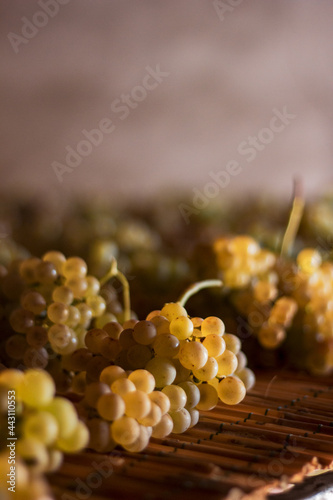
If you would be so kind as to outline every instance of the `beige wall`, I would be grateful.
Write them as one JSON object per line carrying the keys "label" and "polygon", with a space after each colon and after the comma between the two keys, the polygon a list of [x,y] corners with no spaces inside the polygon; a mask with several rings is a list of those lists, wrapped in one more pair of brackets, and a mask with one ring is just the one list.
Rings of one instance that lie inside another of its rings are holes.
{"label": "beige wall", "polygon": [[[1,135],[1,188],[63,196],[76,191],[108,192],[111,196],[132,198],[154,194],[163,188],[191,189],[196,186],[204,186],[210,179],[208,172],[224,170],[231,159],[237,161],[242,170],[223,190],[224,195],[239,195],[245,190],[267,189],[290,196],[292,179],[295,174],[302,176],[307,194],[324,190],[333,178],[332,159],[333,3],[327,0],[312,1],[220,0],[225,5],[239,4],[224,13],[209,0],[131,0],[104,1],[72,0],[61,6],[54,18],[35,15],[41,9],[37,2],[29,0],[9,0],[1,2],[0,84],[2,103],[0,131]],[[112,120],[115,130],[103,135],[103,143],[92,150],[72,172],[64,174],[62,184],[58,181],[52,167],[54,161],[64,162],[66,146],[75,147],[83,139],[82,130],[95,128],[104,117]],[[147,73],[146,66],[157,66],[169,74],[121,121],[121,114],[111,110],[111,104],[123,94],[142,91],[133,89],[142,82]],[[262,132],[274,115],[272,110],[284,108],[295,117],[260,150],[252,161],[238,150],[241,143],[258,134],[269,140],[269,132]],[[10,32],[20,35],[24,23],[22,17],[45,24],[29,39],[6,38]]]}

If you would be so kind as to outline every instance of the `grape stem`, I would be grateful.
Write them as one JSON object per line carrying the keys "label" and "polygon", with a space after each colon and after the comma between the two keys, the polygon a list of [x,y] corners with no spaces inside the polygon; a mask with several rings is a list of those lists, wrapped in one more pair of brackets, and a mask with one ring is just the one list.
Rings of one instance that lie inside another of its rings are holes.
{"label": "grape stem", "polygon": [[294,197],[292,207],[290,214],[288,223],[283,239],[281,247],[280,255],[285,256],[291,253],[294,242],[297,234],[304,210],[304,206],[305,204],[301,186],[299,181],[295,180]]}
{"label": "grape stem", "polygon": [[128,321],[131,317],[130,296],[130,289],[128,281],[124,274],[118,269],[117,260],[113,258],[110,269],[106,275],[100,280],[100,285],[101,287],[107,283],[111,278],[117,278],[121,284],[123,288],[123,292],[124,314],[124,321]]}
{"label": "grape stem", "polygon": [[181,306],[185,306],[186,303],[190,297],[198,292],[202,289],[213,287],[222,287],[224,283],[220,280],[216,280],[212,279],[210,280],[205,280],[198,282],[195,283],[188,287],[179,299],[178,302]]}

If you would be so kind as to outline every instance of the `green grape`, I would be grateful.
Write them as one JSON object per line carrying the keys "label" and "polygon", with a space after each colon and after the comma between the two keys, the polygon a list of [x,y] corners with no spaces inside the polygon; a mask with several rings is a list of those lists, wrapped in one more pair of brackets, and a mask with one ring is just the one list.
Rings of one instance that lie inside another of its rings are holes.
{"label": "green grape", "polygon": [[20,275],[27,284],[31,284],[36,283],[37,279],[36,278],[36,269],[41,260],[35,257],[34,257],[23,260],[19,265],[19,271]]}
{"label": "green grape", "polygon": [[145,417],[141,418],[138,419],[138,421],[141,425],[148,426],[153,426],[157,425],[159,421],[160,421],[162,416],[162,412],[159,406],[153,402],[151,402],[151,408],[149,412]]}
{"label": "green grape", "polygon": [[63,355],[67,355],[73,353],[78,347],[78,341],[74,331],[70,329],[71,335],[70,339],[67,345],[63,347],[56,346],[55,344],[51,344],[53,350],[57,353]]}
{"label": "green grape", "polygon": [[135,324],[133,331],[133,336],[134,340],[140,344],[147,345],[151,344],[154,340],[157,334],[155,326],[152,322],[148,321],[140,321]]}
{"label": "green grape", "polygon": [[159,388],[172,384],[175,379],[176,375],[176,369],[173,363],[170,359],[161,357],[155,357],[148,362],[145,368],[154,376],[156,387]]}
{"label": "green grape", "polygon": [[162,393],[163,393],[169,398],[170,402],[170,411],[177,411],[185,407],[187,399],[187,396],[185,391],[182,387],[175,385],[167,385],[162,389]]}
{"label": "green grape", "polygon": [[185,342],[182,346],[179,352],[179,359],[182,365],[186,368],[191,370],[203,367],[206,363],[208,359],[208,354],[207,350],[201,343],[197,342]]}
{"label": "green grape", "polygon": [[69,312],[68,306],[62,303],[58,302],[54,302],[48,306],[47,311],[48,318],[54,323],[65,323],[68,318]]}
{"label": "green grape", "polygon": [[102,343],[105,338],[107,338],[107,334],[103,329],[99,329],[95,328],[88,331],[85,337],[85,343],[87,348],[94,354],[98,354],[102,352]]}
{"label": "green grape", "polygon": [[55,267],[51,262],[43,261],[42,261],[36,266],[35,271],[35,276],[37,281],[42,284],[45,285],[53,284],[54,282],[57,278],[57,272]]}
{"label": "green grape", "polygon": [[153,318],[161,315],[161,310],[153,310],[155,311],[151,311],[147,316],[146,319],[147,321],[151,321],[152,319]]}
{"label": "green grape", "polygon": [[173,411],[169,413],[172,419],[173,423],[173,433],[179,434],[184,432],[190,427],[191,423],[191,417],[189,413],[185,408],[182,408],[177,411]]}
{"label": "green grape", "polygon": [[110,388],[108,384],[100,382],[92,382],[86,386],[85,394],[84,398],[84,402],[89,406],[96,409],[97,407],[97,403],[99,399],[103,394],[107,394],[110,393]]}
{"label": "green grape", "polygon": [[35,368],[44,369],[47,365],[49,360],[49,356],[47,350],[43,347],[40,348],[28,347],[24,354],[23,361],[24,365],[28,368]]}
{"label": "green grape", "polygon": [[241,380],[245,386],[246,390],[250,390],[255,384],[255,376],[253,371],[246,367],[245,367],[240,370],[237,370],[235,373],[236,376],[241,379]]}
{"label": "green grape", "polygon": [[141,390],[137,390],[132,392],[129,392],[123,396],[123,398],[125,405],[125,415],[129,417],[137,419],[141,419],[147,416],[151,409],[151,402],[147,394]]}
{"label": "green grape", "polygon": [[118,394],[121,396],[129,392],[132,392],[136,390],[136,387],[132,381],[126,378],[119,378],[121,379],[117,379],[112,383],[111,388],[112,393]]}
{"label": "green grape", "polygon": [[180,345],[178,338],[173,335],[169,334],[159,334],[156,338],[153,344],[153,348],[156,355],[164,357],[171,358],[177,355],[179,351]]}
{"label": "green grape", "polygon": [[100,375],[100,382],[107,384],[109,386],[111,386],[114,381],[120,378],[126,378],[126,372],[120,367],[115,365],[111,365],[104,368]]}
{"label": "green grape", "polygon": [[274,349],[278,347],[284,340],[286,336],[285,329],[281,325],[275,324],[264,323],[260,329],[258,333],[258,339],[260,343],[264,348],[269,349]]}
{"label": "green grape", "polygon": [[69,311],[68,318],[66,321],[66,325],[72,328],[76,327],[79,324],[80,320],[80,313],[78,308],[70,305],[69,307]]}
{"label": "green grape", "polygon": [[192,317],[191,320],[192,323],[194,328],[198,329],[201,328],[202,322],[204,321],[203,318],[199,317]]}
{"label": "green grape", "polygon": [[216,334],[208,334],[204,339],[202,345],[207,349],[208,355],[208,356],[213,357],[217,357],[222,354],[225,350],[226,348],[226,344],[224,338]]}
{"label": "green grape", "polygon": [[201,324],[201,330],[202,336],[206,337],[208,335],[214,334],[222,336],[224,334],[225,330],[225,326],[223,322],[220,318],[212,316],[210,317],[205,318]]}
{"label": "green grape", "polygon": [[61,348],[66,347],[69,343],[73,335],[73,331],[66,325],[62,324],[54,324],[49,328],[48,333],[48,338],[52,345]]}
{"label": "green grape", "polygon": [[79,277],[80,278],[85,278],[85,277],[87,273],[87,266],[84,260],[78,257],[70,257],[63,263],[62,268],[62,273],[64,277],[68,279],[73,278]]}
{"label": "green grape", "polygon": [[127,445],[124,445],[125,450],[132,452],[140,452],[145,449],[148,445],[150,436],[149,432],[145,426],[141,425],[140,426],[139,431],[139,435],[137,439],[134,442]]}
{"label": "green grape", "polygon": [[160,391],[154,391],[149,393],[149,397],[151,401],[159,406],[161,410],[162,415],[166,414],[170,409],[170,400],[166,394]]}
{"label": "green grape", "polygon": [[236,336],[232,334],[225,333],[223,337],[224,340],[226,345],[226,349],[232,352],[237,355],[239,352],[241,348],[241,343],[240,339]]}
{"label": "green grape", "polygon": [[247,358],[244,352],[243,351],[239,351],[236,356],[238,361],[237,370],[238,371],[239,371],[246,367],[247,363]]}
{"label": "green grape", "polygon": [[170,326],[170,333],[176,337],[180,340],[184,340],[188,338],[192,335],[194,327],[192,321],[186,316],[179,316],[171,321]]}
{"label": "green grape", "polygon": [[58,302],[68,306],[72,304],[74,297],[72,290],[67,286],[63,285],[55,287],[52,293],[52,298],[54,302]]}
{"label": "green grape", "polygon": [[116,316],[113,314],[109,312],[105,312],[105,313],[95,319],[95,327],[104,329],[104,326],[110,323],[111,322],[116,322],[117,320]]}
{"label": "green grape", "polygon": [[170,323],[168,319],[163,316],[158,315],[153,317],[150,321],[155,325],[157,333],[157,335],[165,334],[169,334],[170,332]]}
{"label": "green grape", "polygon": [[246,390],[244,385],[242,381],[238,377],[234,376],[228,376],[220,381],[218,388],[218,395],[222,402],[229,405],[235,405],[241,402],[244,398],[246,394]]}
{"label": "green grape", "polygon": [[77,307],[80,313],[80,320],[79,324],[86,328],[88,328],[92,319],[93,316],[91,307],[84,303],[81,303],[77,305]]}
{"label": "green grape", "polygon": [[85,294],[85,297],[93,296],[97,295],[100,291],[100,284],[97,278],[96,278],[93,276],[89,275],[86,277],[87,287]]}
{"label": "green grape", "polygon": [[189,381],[186,381],[179,384],[179,386],[185,391],[187,399],[186,400],[185,409],[189,410],[193,408],[199,403],[200,399],[200,393],[199,389],[193,382]]}
{"label": "green grape", "polygon": [[111,321],[104,325],[103,328],[112,339],[117,340],[118,340],[123,329],[123,328],[119,323],[115,321]]}
{"label": "green grape", "polygon": [[99,418],[93,418],[88,420],[87,425],[89,432],[89,447],[98,452],[101,453],[105,452],[110,440],[110,424],[104,420]]}
{"label": "green grape", "polygon": [[8,338],[5,345],[5,350],[7,355],[12,359],[18,360],[22,359],[26,350],[28,346],[26,339],[20,334],[15,334]]}
{"label": "green grape", "polygon": [[67,453],[75,453],[82,450],[88,445],[89,439],[89,432],[86,426],[82,421],[78,421],[78,422],[73,432],[68,435],[68,436],[58,439],[57,446],[63,451]]}
{"label": "green grape", "polygon": [[34,326],[34,315],[32,312],[24,310],[25,309],[15,309],[11,314],[9,320],[11,326],[15,332],[20,333],[26,333],[29,328],[33,326]]}
{"label": "green grape", "polygon": [[129,374],[128,379],[129,381],[133,382],[136,388],[137,389],[147,393],[148,394],[152,392],[154,390],[155,386],[155,380],[153,375],[147,370],[143,369],[138,369],[140,370],[136,370]]}
{"label": "green grape", "polygon": [[85,371],[81,371],[73,377],[72,382],[71,390],[75,393],[77,394],[84,395],[86,388],[87,384],[86,383],[86,373]]}
{"label": "green grape", "polygon": [[51,473],[49,472],[54,472],[58,470],[62,464],[63,460],[63,454],[60,450],[49,448],[48,451],[48,462],[47,467],[45,471],[46,472]]}
{"label": "green grape", "polygon": [[198,380],[203,381],[207,381],[212,379],[216,377],[218,370],[218,363],[214,357],[208,357],[208,359],[206,363],[202,368],[196,369],[193,370],[193,374]]}
{"label": "green grape", "polygon": [[44,444],[40,441],[36,439],[30,438],[24,438],[18,440],[16,444],[16,453],[18,457],[20,457],[28,464],[32,467],[35,472],[41,472],[47,468],[48,460],[48,455],[47,450]]}
{"label": "green grape", "polygon": [[46,302],[43,296],[39,293],[33,290],[29,290],[28,292],[23,295],[22,296],[20,301],[21,305],[22,308],[36,315],[40,315],[46,308]]}
{"label": "green grape", "polygon": [[188,410],[191,418],[191,422],[189,427],[191,428],[195,426],[199,421],[199,419],[200,415],[198,410],[194,408]]}
{"label": "green grape", "polygon": [[137,369],[144,368],[150,359],[152,359],[153,355],[152,350],[146,345],[138,344],[130,347],[127,352],[127,358],[130,368],[135,370]]}
{"label": "green grape", "polygon": [[161,316],[163,316],[169,320],[170,321],[178,317],[183,316],[187,317],[187,313],[186,309],[176,302],[177,303],[169,303],[165,304],[161,311]]}
{"label": "green grape", "polygon": [[320,253],[316,249],[310,248],[305,248],[298,254],[297,259],[297,263],[301,271],[307,274],[312,274],[321,266],[322,260]]}
{"label": "green grape", "polygon": [[102,315],[105,311],[106,307],[105,299],[101,296],[97,295],[98,296],[91,296],[87,297],[86,302],[87,304],[91,309],[93,317],[97,318],[98,317]]}
{"label": "green grape", "polygon": [[20,398],[21,400],[20,389],[20,388],[24,379],[24,374],[22,371],[15,369],[6,369],[0,372],[0,385],[7,387],[8,389],[12,389],[16,390],[16,396]]}
{"label": "green grape", "polygon": [[219,377],[226,376],[233,374],[236,370],[237,369],[238,361],[236,356],[233,352],[226,349],[221,355],[216,358],[216,360],[218,364],[218,370],[217,374]]}
{"label": "green grape", "polygon": [[119,343],[115,340],[107,336],[106,338],[102,339],[100,346],[100,351],[107,360],[114,361],[121,350],[121,347]]}
{"label": "green grape", "polygon": [[162,439],[169,435],[173,430],[173,420],[170,415],[167,413],[163,415],[162,415],[161,419],[153,428],[152,433],[152,437],[160,439]]}
{"label": "green grape", "polygon": [[208,411],[212,409],[217,405],[218,399],[218,394],[216,390],[212,385],[208,384],[201,384],[198,386],[200,393],[200,400],[198,404],[196,405],[196,409],[200,410],[201,411]]}
{"label": "green grape", "polygon": [[191,373],[191,370],[188,369],[183,366],[178,359],[174,358],[176,359],[171,360],[176,369],[176,376],[174,380],[175,385],[181,384],[180,383],[188,380]]}
{"label": "green grape", "polygon": [[100,397],[97,402],[97,410],[100,416],[106,420],[112,421],[116,420],[124,415],[125,409],[125,404],[123,399],[119,394],[108,393],[101,396]]}
{"label": "green grape", "polygon": [[133,418],[125,416],[111,423],[111,434],[114,441],[118,444],[123,446],[127,446],[133,444],[140,434],[140,426],[137,421]]}
{"label": "green grape", "polygon": [[50,403],[43,407],[43,411],[47,412],[54,416],[57,421],[58,425],[58,439],[67,438],[75,429],[78,423],[78,419],[77,414],[74,407],[72,403],[66,399],[61,397],[55,397]]}
{"label": "green grape", "polygon": [[73,277],[65,280],[65,286],[69,287],[72,291],[75,299],[82,299],[85,295],[88,286],[87,283],[86,279],[82,277]]}
{"label": "green grape", "polygon": [[48,330],[45,328],[41,326],[33,326],[27,330],[26,339],[28,344],[32,347],[39,348],[45,346],[45,345],[48,341]]}
{"label": "green grape", "polygon": [[119,343],[122,348],[122,349],[127,351],[130,347],[137,344],[133,337],[133,329],[124,329],[120,334],[119,339]]}
{"label": "green grape", "polygon": [[23,425],[23,433],[26,438],[33,438],[41,441],[44,445],[48,446],[52,445],[57,438],[58,434],[58,423],[55,417],[51,413],[44,411],[37,411],[39,412],[30,415],[24,420]]}
{"label": "green grape", "polygon": [[51,376],[46,372],[42,370],[37,370],[30,369],[25,372],[24,377],[20,385],[19,389],[22,401],[26,404],[33,407],[42,407],[49,404],[53,399],[55,392],[55,385]]}
{"label": "green grape", "polygon": [[55,251],[49,251],[43,255],[42,260],[47,262],[51,262],[55,267],[58,274],[62,274],[63,268],[64,263],[66,262],[66,258],[61,252]]}

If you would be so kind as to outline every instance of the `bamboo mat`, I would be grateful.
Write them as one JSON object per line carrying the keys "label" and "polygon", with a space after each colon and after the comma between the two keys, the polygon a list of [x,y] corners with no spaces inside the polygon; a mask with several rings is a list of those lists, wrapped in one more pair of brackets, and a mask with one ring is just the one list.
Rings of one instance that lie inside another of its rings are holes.
{"label": "bamboo mat", "polygon": [[[333,378],[312,378],[304,374],[283,371],[272,373],[258,373],[256,386],[251,390],[241,404],[231,407],[221,403],[212,411],[202,412],[199,424],[182,435],[172,435],[162,440],[152,439],[148,448],[138,455],[117,449],[106,455],[99,454],[89,451],[72,456],[67,456],[63,465],[56,475],[50,475],[49,480],[55,497],[64,500],[90,498],[96,500],[125,500],[129,499],[154,500],[202,499],[206,500],[280,498],[284,500],[303,498],[333,482]],[[324,474],[317,475],[318,469],[332,471]]]}

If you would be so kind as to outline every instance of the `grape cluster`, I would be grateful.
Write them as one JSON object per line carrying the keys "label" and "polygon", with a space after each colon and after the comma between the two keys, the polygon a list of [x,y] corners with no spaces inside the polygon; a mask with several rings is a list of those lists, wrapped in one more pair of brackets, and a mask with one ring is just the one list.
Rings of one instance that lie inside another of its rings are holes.
{"label": "grape cluster", "polygon": [[52,378],[46,371],[39,369],[29,369],[25,372],[14,369],[5,369],[0,374],[1,419],[3,428],[7,428],[7,411],[9,396],[15,407],[15,419],[12,434],[16,439],[16,453],[35,473],[55,471],[61,464],[63,453],[75,453],[87,446],[89,437],[88,429],[83,422],[79,420],[74,405],[67,399],[55,396],[55,384]]}

